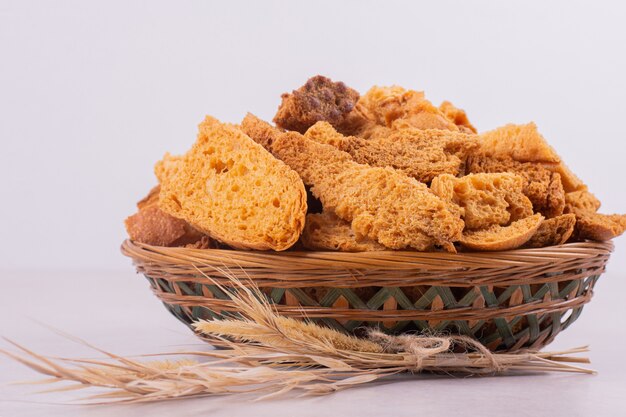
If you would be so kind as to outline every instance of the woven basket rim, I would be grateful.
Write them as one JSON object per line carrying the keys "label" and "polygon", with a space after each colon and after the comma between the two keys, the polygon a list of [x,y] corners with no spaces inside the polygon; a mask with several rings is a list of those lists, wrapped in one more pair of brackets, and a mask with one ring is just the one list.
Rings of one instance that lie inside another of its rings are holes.
{"label": "woven basket rim", "polygon": [[544,263],[548,260],[558,261],[559,259],[590,258],[611,253],[615,247],[612,241],[600,242],[587,241],[540,248],[518,249],[505,251],[479,252],[460,252],[456,253],[440,252],[396,251],[345,252],[335,251],[313,251],[299,250],[278,252],[229,249],[196,249],[181,247],[171,247],[155,246],[126,239],[121,246],[122,253],[133,259],[149,258],[153,260],[160,258],[174,260],[183,264],[206,261],[216,261],[240,263],[244,266],[265,266],[277,268],[276,261],[295,265],[299,268],[331,266],[335,267],[366,268],[378,267],[394,269],[403,265],[414,269],[416,264],[434,269],[449,269],[453,264],[469,267],[487,267],[494,268],[533,263]]}
{"label": "woven basket rim", "polygon": [[[171,281],[205,282],[204,274],[213,276],[220,269],[245,280],[248,276],[260,287],[278,287],[293,288],[311,286],[346,288],[365,286],[445,285],[453,286],[504,285],[557,282],[563,279],[561,273],[567,270],[570,276],[585,275],[587,270],[592,269],[603,272],[613,247],[612,242],[580,242],[535,249],[522,249],[500,252],[465,252],[461,253],[392,251],[352,253],[344,252],[263,252],[215,249],[199,249],[158,247],[125,240],[121,249],[124,254],[132,259],[138,271],[164,277]],[[220,283],[229,286],[228,280],[218,278],[224,274],[218,273],[217,278]]]}

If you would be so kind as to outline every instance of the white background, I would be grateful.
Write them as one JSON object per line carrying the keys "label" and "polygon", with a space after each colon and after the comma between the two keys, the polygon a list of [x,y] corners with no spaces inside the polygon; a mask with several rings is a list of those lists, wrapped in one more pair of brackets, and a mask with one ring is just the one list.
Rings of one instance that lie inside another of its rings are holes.
{"label": "white background", "polygon": [[[36,318],[45,321],[48,310],[68,319],[73,303],[92,295],[104,271],[116,277],[133,275],[130,262],[119,254],[119,246],[125,235],[122,220],[134,210],[134,204],[155,182],[151,167],[165,152],[182,153],[195,139],[196,126],[206,113],[236,123],[249,111],[270,120],[280,101],[280,94],[298,87],[310,76],[321,73],[364,92],[373,84],[393,84],[424,91],[436,105],[446,98],[467,111],[471,121],[482,131],[510,122],[523,123],[534,120],[550,143],[602,201],[604,213],[626,212],[624,185],[626,70],[626,3],[596,1],[437,1],[420,2],[380,1],[227,1],[99,1],[0,1],[0,220],[0,293],[11,299],[0,318],[0,335],[15,330],[32,300],[26,294],[69,270],[76,279],[50,288],[74,296],[66,303],[55,303],[59,296],[52,292],[39,303]],[[614,296],[626,290],[626,239],[619,238],[608,276],[597,289]],[[601,329],[615,317],[624,316],[624,302],[596,307],[597,321],[586,323],[587,329],[623,339],[622,323],[615,321],[614,328]],[[135,295],[149,303],[151,295],[146,287]],[[576,344],[596,343],[580,332]],[[19,287],[15,280],[25,276],[32,287]],[[35,339],[45,348],[50,334]],[[124,291],[124,280],[118,281],[117,291]],[[113,347],[124,350],[123,339]],[[614,376],[622,385],[625,377]],[[16,300],[13,291],[25,298]]]}

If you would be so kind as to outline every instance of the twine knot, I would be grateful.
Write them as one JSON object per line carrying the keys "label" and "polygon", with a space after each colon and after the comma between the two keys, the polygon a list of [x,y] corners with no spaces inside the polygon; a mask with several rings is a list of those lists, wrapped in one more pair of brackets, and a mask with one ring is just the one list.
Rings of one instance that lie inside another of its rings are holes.
{"label": "twine knot", "polygon": [[[486,370],[488,372],[498,372],[502,370],[502,366],[498,362],[495,356],[483,345],[479,342],[466,336],[433,336],[413,334],[407,334],[394,336],[386,334],[378,330],[372,329],[368,331],[368,339],[382,346],[386,352],[395,353],[407,353],[406,360],[414,365],[406,366],[415,372],[423,371],[425,360],[431,358],[441,359],[439,355],[447,353],[454,355],[454,350],[455,346],[459,346],[463,347],[466,353],[473,351],[482,356],[490,365]],[[485,368],[480,371],[485,373]]]}

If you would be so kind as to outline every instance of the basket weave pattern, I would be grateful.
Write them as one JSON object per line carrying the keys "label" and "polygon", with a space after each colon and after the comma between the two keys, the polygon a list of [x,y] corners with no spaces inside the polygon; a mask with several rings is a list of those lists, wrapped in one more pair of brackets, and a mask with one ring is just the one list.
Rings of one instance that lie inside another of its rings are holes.
{"label": "basket weave pattern", "polygon": [[612,243],[574,243],[554,247],[485,253],[365,252],[361,253],[323,252],[287,252],[277,253],[208,249],[204,250],[159,247],[125,241],[121,252],[132,258],[137,270],[147,277],[155,294],[175,316],[188,325],[196,320],[218,318],[238,313],[228,296],[215,283],[233,290],[228,275],[258,286],[282,315],[298,318],[307,318],[334,328],[358,334],[362,326],[375,326],[391,334],[413,331],[431,331],[465,335],[475,338],[493,350],[540,349],[578,318],[584,305],[591,300],[594,285],[604,270],[613,247]]}

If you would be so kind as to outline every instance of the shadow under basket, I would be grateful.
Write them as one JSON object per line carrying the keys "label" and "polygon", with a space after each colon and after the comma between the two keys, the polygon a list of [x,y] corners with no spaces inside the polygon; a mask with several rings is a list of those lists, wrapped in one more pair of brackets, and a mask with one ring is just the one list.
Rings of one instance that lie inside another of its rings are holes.
{"label": "shadow under basket", "polygon": [[279,314],[295,318],[305,318],[342,331],[359,335],[365,327],[376,327],[390,334],[427,331],[466,335],[478,340],[491,350],[512,351],[524,348],[541,349],[578,318],[584,305],[591,300],[594,285],[603,272],[613,247],[611,242],[583,242],[543,248],[493,252],[471,252],[457,253],[393,251],[360,253],[301,251],[273,252],[157,247],[126,240],[122,246],[122,253],[132,259],[138,271],[147,277],[154,293],[172,314],[189,326],[194,321],[236,315],[238,311],[228,297],[215,283],[236,292],[227,276],[234,276],[246,284],[252,281],[274,305]]}

